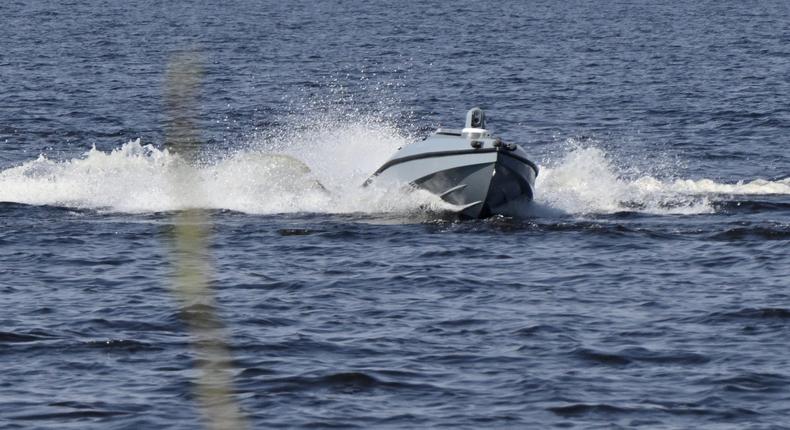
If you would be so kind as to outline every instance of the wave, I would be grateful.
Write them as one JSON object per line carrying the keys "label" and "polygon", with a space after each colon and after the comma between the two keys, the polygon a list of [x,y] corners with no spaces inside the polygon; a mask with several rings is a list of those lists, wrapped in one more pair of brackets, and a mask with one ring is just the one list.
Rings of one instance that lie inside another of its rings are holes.
{"label": "wave", "polygon": [[210,154],[215,160],[189,163],[178,154],[134,139],[109,153],[93,148],[79,157],[64,161],[51,160],[46,155],[0,172],[0,202],[46,205],[129,213],[149,213],[196,208],[229,210],[255,214],[307,212],[325,213],[384,212],[408,212],[423,208],[434,211],[446,210],[452,207],[427,192],[406,193],[402,190],[360,186],[368,175],[396,149],[410,140],[386,123],[339,123],[327,120],[288,135],[262,137],[229,154]]}
{"label": "wave", "polygon": [[[40,205],[130,213],[145,213],[197,208],[228,210],[257,214],[308,212],[319,213],[433,213],[451,210],[452,206],[423,191],[407,193],[399,189],[383,189],[376,186],[363,188],[359,185],[399,147],[414,140],[391,123],[369,117],[350,119],[320,117],[291,130],[257,137],[243,149],[225,154],[208,154],[213,161],[187,163],[180,155],[135,139],[109,152],[93,148],[79,157],[64,161],[51,160],[45,155],[0,172],[0,202]],[[572,148],[555,162],[544,162],[537,180],[535,202],[518,209],[517,215],[547,217],[569,214],[606,214],[624,212],[659,214],[698,214],[715,212],[717,195],[790,195],[790,178],[771,181],[758,179],[727,184],[708,179],[664,181],[648,175],[625,175],[603,150],[591,146]]]}
{"label": "wave", "polygon": [[536,202],[550,208],[557,209],[574,214],[605,214],[621,212],[637,212],[655,214],[695,214],[712,213],[716,211],[715,199],[721,195],[790,195],[790,178],[774,181],[759,179],[748,181],[739,181],[733,184],[719,183],[709,179],[687,179],[661,180],[649,175],[637,175],[629,180],[604,151],[596,147],[575,147],[564,155],[558,162],[543,167],[536,183]]}

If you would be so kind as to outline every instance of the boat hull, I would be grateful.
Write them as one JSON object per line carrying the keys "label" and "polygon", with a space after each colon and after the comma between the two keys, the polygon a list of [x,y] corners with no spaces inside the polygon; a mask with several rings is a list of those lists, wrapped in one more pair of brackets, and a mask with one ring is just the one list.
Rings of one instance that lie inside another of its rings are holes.
{"label": "boat hull", "polygon": [[375,182],[406,184],[429,191],[456,207],[459,215],[464,218],[483,218],[498,214],[507,215],[513,204],[532,200],[534,183],[538,173],[538,166],[528,159],[525,150],[514,143],[504,143],[501,139],[490,136],[485,127],[485,114],[480,108],[472,108],[467,113],[465,128],[457,130],[440,128],[433,134],[420,141],[402,147],[367,180],[365,185]]}
{"label": "boat hull", "polygon": [[415,186],[430,191],[449,203],[459,207],[459,215],[466,218],[484,218],[503,213],[508,204],[517,201],[531,201],[534,194],[533,188],[536,174],[530,166],[499,151],[493,162],[454,167],[436,172],[412,182]]}
{"label": "boat hull", "polygon": [[393,158],[378,171],[371,180],[389,182],[396,181],[429,191],[456,207],[459,215],[463,218],[483,218],[503,213],[505,206],[515,201],[532,201],[534,183],[537,173],[537,167],[515,150],[489,147],[475,150],[471,149],[419,153],[412,156]]}

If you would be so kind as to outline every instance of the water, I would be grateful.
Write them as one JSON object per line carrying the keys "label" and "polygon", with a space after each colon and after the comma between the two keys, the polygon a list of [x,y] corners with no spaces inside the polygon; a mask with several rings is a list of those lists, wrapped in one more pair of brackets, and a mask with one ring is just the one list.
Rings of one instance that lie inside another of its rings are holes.
{"label": "water", "polygon": [[[615,428],[785,428],[790,409],[790,292],[790,106],[790,5],[786,2],[570,2],[435,3],[309,2],[170,5],[144,1],[67,3],[39,1],[0,5],[0,291],[4,311],[0,317],[0,428],[195,428],[202,420],[195,388],[203,361],[182,318],[211,310],[198,304],[184,309],[172,287],[174,215],[182,208],[205,208],[209,215],[211,277],[233,359],[230,369],[238,403],[252,428]],[[487,109],[490,126],[505,139],[522,142],[541,167],[535,203],[515,217],[459,222],[432,196],[358,187],[396,148],[441,126],[456,126],[473,104]],[[188,189],[173,190],[170,172],[187,161],[165,147],[165,71],[169,60],[184,51],[198,51],[203,65],[200,120],[201,148]]]}

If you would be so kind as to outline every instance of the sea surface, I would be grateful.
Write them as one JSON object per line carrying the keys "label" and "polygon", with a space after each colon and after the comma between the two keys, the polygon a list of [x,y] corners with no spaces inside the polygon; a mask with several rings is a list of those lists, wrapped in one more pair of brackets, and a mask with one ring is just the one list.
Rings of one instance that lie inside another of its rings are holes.
{"label": "sea surface", "polygon": [[[0,429],[193,429],[213,422],[212,402],[234,407],[246,428],[518,429],[523,428],[790,429],[790,1],[387,1],[2,1],[0,24]],[[507,141],[521,143],[540,167],[535,202],[513,216],[474,221],[456,220],[450,207],[430,195],[359,185],[397,149],[441,126],[460,127],[469,107],[485,108],[490,129]],[[174,121],[165,98],[177,59],[190,58],[200,86],[194,132],[200,144],[185,152],[168,145],[167,131]],[[227,379],[215,399],[200,388],[212,371]],[[178,285],[186,279],[203,279],[208,287],[195,298]],[[189,170],[188,180],[172,179],[179,168]]]}

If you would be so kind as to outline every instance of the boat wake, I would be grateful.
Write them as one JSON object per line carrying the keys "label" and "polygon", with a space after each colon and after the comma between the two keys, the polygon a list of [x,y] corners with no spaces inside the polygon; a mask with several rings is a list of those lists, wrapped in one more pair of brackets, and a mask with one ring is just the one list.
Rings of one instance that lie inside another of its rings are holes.
{"label": "boat wake", "polygon": [[662,180],[650,175],[628,174],[622,173],[608,155],[598,147],[575,147],[556,162],[543,167],[536,184],[538,203],[551,209],[573,214],[608,214],[620,212],[635,212],[653,214],[702,214],[715,212],[719,200],[734,196],[781,195],[790,195],[790,178],[774,181],[759,179],[729,183],[721,183],[708,179],[680,179]]}
{"label": "boat wake", "polygon": [[[296,131],[256,138],[243,149],[227,154],[208,154],[202,162],[187,163],[177,154],[134,140],[108,152],[92,148],[78,158],[62,161],[51,160],[45,155],[0,172],[0,202],[58,206],[114,212],[144,213],[196,208],[227,210],[256,214],[311,212],[316,213],[440,213],[453,207],[424,191],[406,193],[401,190],[359,186],[395,149],[413,140],[388,122],[374,120],[356,121],[338,124],[336,118],[309,124]],[[648,175],[623,175],[605,152],[595,147],[575,147],[555,161],[543,163],[537,180],[535,202],[516,209],[515,215],[525,217],[633,212],[655,214],[693,214],[714,213],[721,195],[790,195],[790,178],[772,181],[760,179],[723,184],[709,179],[660,180]],[[173,186],[172,170],[189,164],[192,180],[180,187],[190,187],[190,193]]]}
{"label": "boat wake", "polygon": [[[410,139],[385,122],[372,120],[343,123],[327,118],[306,125],[295,131],[258,137],[245,144],[243,149],[227,153],[203,153],[200,161],[188,163],[178,154],[135,140],[107,152],[92,148],[79,157],[63,161],[52,160],[45,155],[0,172],[0,202],[55,206],[123,213],[151,213],[195,208],[236,211],[253,214],[267,214],[309,212],[316,213],[409,213],[418,211],[439,212],[450,209],[449,205],[426,192],[406,192],[400,189],[360,186],[370,173],[396,148],[407,143]],[[189,170],[187,182],[175,173],[186,166]]]}

